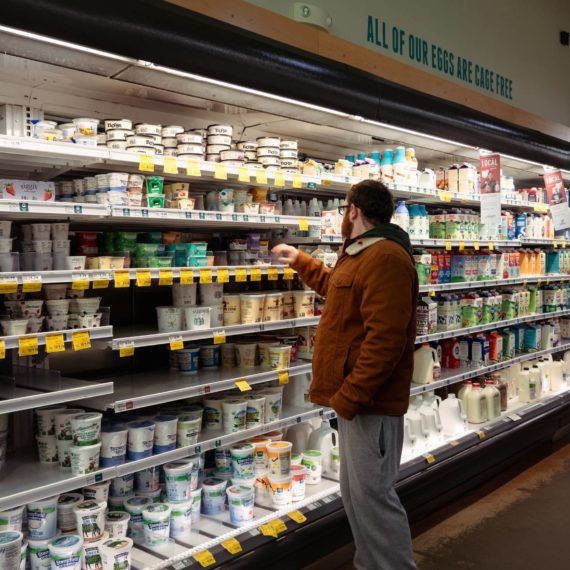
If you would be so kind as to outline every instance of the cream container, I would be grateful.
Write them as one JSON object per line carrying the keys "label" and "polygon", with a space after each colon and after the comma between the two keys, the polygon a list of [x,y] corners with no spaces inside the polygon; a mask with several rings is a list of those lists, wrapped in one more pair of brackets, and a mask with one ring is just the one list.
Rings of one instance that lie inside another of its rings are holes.
{"label": "cream container", "polygon": [[317,484],[321,482],[322,470],[322,453],[317,450],[306,450],[302,452],[302,459],[301,463],[307,470],[306,484]]}
{"label": "cream container", "polygon": [[291,474],[280,476],[274,476],[270,473],[268,476],[269,486],[273,506],[278,507],[286,506],[292,502],[292,478]]}
{"label": "cream container", "polygon": [[272,441],[268,439],[263,437],[256,437],[249,440],[255,447],[254,452],[254,458],[253,462],[254,466],[254,471],[256,475],[262,474],[267,472],[269,468],[269,460],[267,450],[267,445]]}
{"label": "cream container", "polygon": [[135,421],[127,424],[128,430],[128,437],[127,458],[131,460],[141,459],[152,455],[155,425],[153,421],[147,420]]}
{"label": "cream container", "polygon": [[232,150],[226,150],[220,152],[220,157],[223,162],[230,161],[244,161],[244,153],[240,151]]}
{"label": "cream container", "polygon": [[73,444],[72,440],[62,440],[58,439],[56,444],[57,448],[58,461],[60,469],[67,470],[67,471],[71,470],[71,448]]}
{"label": "cream container", "polygon": [[130,152],[132,152],[142,154],[156,155],[155,151],[154,146],[127,146],[126,150]]}
{"label": "cream container", "polygon": [[105,514],[107,505],[106,501],[100,502],[89,499],[78,504],[74,507],[74,511],[76,518],[77,531],[78,535],[82,537],[85,542],[94,542],[100,540],[104,533],[105,525]]}
{"label": "cream container", "polygon": [[36,436],[36,441],[38,450],[39,458],[40,463],[45,464],[54,464],[58,463],[57,440],[55,436],[51,435],[49,436]]}
{"label": "cream container", "polygon": [[192,133],[188,132],[184,132],[176,135],[176,139],[179,144],[197,144],[202,146],[203,142],[203,137],[199,134]]}
{"label": "cream container", "polygon": [[231,136],[221,135],[211,135],[207,137],[207,144],[210,145],[218,145],[231,146],[232,143]]}
{"label": "cream container", "polygon": [[104,541],[108,540],[109,536],[107,532],[106,532],[96,541],[88,542],[84,540],[81,566],[82,570],[103,570],[103,565],[101,551],[101,547]]}
{"label": "cream container", "polygon": [[278,150],[280,147],[281,139],[278,137],[260,137],[256,139],[259,148],[260,147],[276,147]]}
{"label": "cream container", "polygon": [[135,482],[136,496],[143,492],[159,490],[160,488],[160,467],[154,466],[136,472],[135,477]]}
{"label": "cream container", "polygon": [[35,410],[37,431],[37,435],[42,436],[52,436],[56,435],[55,424],[55,417],[57,414],[66,410],[65,406],[51,406],[53,407],[40,408]]}
{"label": "cream container", "polygon": [[159,144],[154,144],[154,147],[155,155],[160,156],[164,155],[164,146]]}
{"label": "cream container", "polygon": [[[49,546],[49,542],[54,539],[52,537],[51,539],[37,540],[28,539],[28,557],[30,566],[29,567],[30,570],[49,570],[51,567]],[[57,536],[61,534],[59,530]]]}
{"label": "cream container", "polygon": [[169,543],[170,533],[170,521],[171,507],[167,504],[159,503],[149,505],[142,513],[143,521],[144,543],[148,546],[157,546]]}
{"label": "cream container", "polygon": [[219,154],[223,151],[227,151],[231,150],[231,146],[229,145],[210,145],[206,146],[206,153],[209,154]]}
{"label": "cream container", "polygon": [[265,167],[279,167],[281,163],[279,157],[272,157],[266,156],[268,157],[259,157],[258,160],[261,165]]}
{"label": "cream container", "polygon": [[171,138],[164,138],[162,139],[162,143],[164,147],[165,151],[167,149],[176,149],[176,148],[178,144],[177,139],[173,137]]}
{"label": "cream container", "polygon": [[106,513],[105,522],[105,531],[108,532],[111,538],[122,538],[126,537],[129,523],[131,517],[127,512],[119,511],[110,511]]}
{"label": "cream container", "polygon": [[76,409],[71,408],[69,409],[63,409],[57,410],[54,419],[54,424],[55,434],[58,440],[72,440],[71,427],[70,421],[72,416],[85,412],[83,409],[75,408]]}
{"label": "cream container", "polygon": [[280,152],[280,157],[283,162],[283,159],[293,159],[297,160],[298,158],[298,152],[295,150],[283,150],[283,148]]}
{"label": "cream container", "polygon": [[223,425],[224,433],[235,433],[244,430],[246,427],[247,400],[226,400],[222,402],[223,418]]}
{"label": "cream container", "polygon": [[272,321],[276,321],[283,320],[283,294],[279,292],[274,293],[267,293],[264,300],[263,319],[264,322]]}
{"label": "cream container", "polygon": [[110,490],[111,496],[120,497],[127,497],[133,494],[134,482],[135,478],[133,473],[122,476],[113,478],[111,481],[111,488]]}
{"label": "cream container", "polygon": [[57,529],[57,509],[58,497],[54,496],[46,499],[26,504],[29,538],[33,540],[43,540],[52,538],[56,535]]}
{"label": "cream container", "polygon": [[181,415],[178,417],[177,432],[177,446],[179,448],[197,444],[202,422],[201,417],[196,417],[189,415]]}
{"label": "cream container", "polygon": [[266,295],[264,294],[241,294],[240,297],[241,324],[252,324],[262,322],[263,318],[263,308]]}
{"label": "cream container", "polygon": [[261,146],[257,148],[257,152],[256,153],[258,158],[263,157],[274,157],[279,158],[280,156],[280,150],[277,146],[277,148],[273,147],[261,147]]}
{"label": "cream container", "polygon": [[166,485],[166,492],[167,498],[170,503],[177,503],[189,501],[191,498],[190,492],[197,487],[198,479],[198,468],[194,461],[182,461],[164,464],[164,469]]}
{"label": "cream container", "polygon": [[156,307],[158,326],[158,330],[160,333],[175,332],[182,330],[182,319],[183,313],[181,307],[171,307],[167,306],[165,307]]}
{"label": "cream container", "polygon": [[288,368],[290,363],[291,346],[283,345],[277,346],[269,346],[268,350],[269,354],[269,362],[271,369],[276,370],[284,370]]}
{"label": "cream container", "polygon": [[56,538],[49,542],[48,546],[50,554],[51,564],[52,570],[81,570],[81,561],[83,550],[83,541],[81,537],[77,535],[67,535]]}
{"label": "cream container", "polygon": [[70,421],[72,437],[73,442],[75,446],[89,446],[100,442],[102,414],[95,412],[89,412],[87,413],[81,413],[70,417]]}
{"label": "cream container", "polygon": [[75,134],[74,139],[75,143],[81,146],[89,146],[96,147],[97,145],[97,137],[93,135],[87,135]]}
{"label": "cream container", "polygon": [[[286,168],[296,168],[298,165],[298,160],[296,159],[285,159],[281,158],[281,167]],[[320,225],[319,227],[318,225],[319,229],[320,231]]]}
{"label": "cream container", "polygon": [[106,143],[106,147],[112,150],[126,151],[127,149],[127,145],[126,141],[122,140],[114,140],[116,141],[108,142]]}
{"label": "cream container", "polygon": [[99,463],[101,444],[99,443],[89,446],[71,446],[71,469],[73,475],[82,475],[91,473],[99,469]]}
{"label": "cream container", "polygon": [[315,295],[314,291],[295,291],[293,292],[295,307],[295,318],[314,317],[314,307]]}
{"label": "cream container", "polygon": [[64,139],[68,140],[74,137],[76,131],[76,127],[74,123],[65,123],[58,125],[58,128],[62,133]]}
{"label": "cream container", "polygon": [[174,503],[169,503],[171,507],[170,532],[170,536],[175,539],[181,539],[183,540],[190,535],[192,527],[192,500],[187,500],[189,501]]}
{"label": "cream container", "polygon": [[[208,162],[220,162],[220,155],[218,154],[206,154],[205,156],[205,160]],[[192,156],[190,155],[186,155],[187,157]],[[194,156],[196,155],[191,155]]]}
{"label": "cream container", "polygon": [[295,150],[295,152],[298,148],[298,141],[296,140],[281,140],[280,142],[280,146],[281,150]]}
{"label": "cream container", "polygon": [[223,296],[223,314],[224,326],[232,325],[236,325],[241,323],[241,303],[239,294],[229,294]]}
{"label": "cream container", "polygon": [[153,137],[149,136],[141,135],[133,135],[135,136],[130,136],[126,138],[127,147],[154,147],[155,143]]}
{"label": "cream container", "polygon": [[201,144],[179,143],[177,147],[179,154],[204,154],[204,148]]}
{"label": "cream container", "polygon": [[132,130],[132,121],[128,119],[106,119],[104,121],[105,131],[116,130]]}
{"label": "cream container", "polygon": [[20,532],[22,529],[24,506],[20,506],[12,509],[0,512],[0,532],[11,531],[16,531]]}
{"label": "cream container", "polygon": [[226,480],[219,478],[212,477],[204,479],[202,487],[202,511],[207,515],[218,515],[223,513],[225,509],[225,500],[226,502],[225,492],[227,484]]}
{"label": "cream container", "polygon": [[129,527],[129,535],[136,544],[140,544],[144,542],[143,518],[142,511],[152,504],[152,499],[145,497],[138,497],[134,496],[125,500],[124,504],[125,510],[130,516]]}
{"label": "cream container", "polygon": [[253,141],[244,141],[246,142],[241,142],[237,143],[237,150],[246,151],[253,151],[255,152],[258,147],[259,146],[257,142]]}
{"label": "cream container", "polygon": [[229,125],[214,124],[207,127],[207,132],[208,136],[215,135],[223,135],[227,136],[231,138],[233,131],[233,126]]}
{"label": "cream container", "polygon": [[159,124],[144,123],[140,123],[135,125],[135,133],[138,135],[161,135],[162,126]]}
{"label": "cream container", "polygon": [[183,134],[184,132],[184,127],[176,125],[171,125],[169,126],[164,126],[161,131],[161,136],[164,138],[174,138],[179,134]]}
{"label": "cream container", "polygon": [[211,328],[211,318],[212,308],[200,306],[201,307],[184,307],[184,317],[186,330],[205,330]]}
{"label": "cream container", "polygon": [[103,542],[100,548],[101,556],[103,564],[103,570],[129,570],[131,567],[131,552],[133,545],[133,540],[126,537],[120,537],[118,538],[111,538]]}
{"label": "cream container", "polygon": [[166,148],[165,146],[164,151],[164,156],[179,157],[178,152],[176,148]]}
{"label": "cream container", "polygon": [[101,451],[100,462],[102,467],[107,467],[121,464],[125,462],[127,445],[128,430],[122,426],[119,425],[115,426],[102,428],[101,439],[102,446]]}
{"label": "cream container", "polygon": [[163,144],[162,143],[162,138],[160,135],[156,135],[148,134],[144,136],[146,136],[151,137],[153,141],[153,145],[155,146]]}
{"label": "cream container", "polygon": [[76,493],[66,493],[59,496],[57,506],[57,521],[58,527],[61,531],[66,533],[73,532],[77,529],[77,519],[74,511],[75,507],[84,501],[83,495]]}
{"label": "cream container", "polygon": [[178,158],[189,160],[199,161],[204,160],[204,155],[203,153],[197,154],[186,154],[178,153]]}
{"label": "cream container", "polygon": [[223,302],[223,283],[212,283],[208,284],[200,284],[200,292],[201,304],[207,306],[217,305]]}
{"label": "cream container", "polygon": [[85,118],[77,118],[72,120],[76,128],[76,133],[79,135],[96,135],[99,123],[99,119]]}

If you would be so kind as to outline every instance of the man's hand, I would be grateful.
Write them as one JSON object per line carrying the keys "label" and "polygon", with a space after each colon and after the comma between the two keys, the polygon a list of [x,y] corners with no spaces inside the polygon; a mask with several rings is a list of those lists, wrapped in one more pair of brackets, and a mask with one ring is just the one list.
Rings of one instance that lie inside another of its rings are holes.
{"label": "man's hand", "polygon": [[272,249],[272,253],[276,258],[279,263],[290,264],[294,263],[297,259],[299,254],[298,250],[294,247],[290,246],[286,244],[279,244]]}

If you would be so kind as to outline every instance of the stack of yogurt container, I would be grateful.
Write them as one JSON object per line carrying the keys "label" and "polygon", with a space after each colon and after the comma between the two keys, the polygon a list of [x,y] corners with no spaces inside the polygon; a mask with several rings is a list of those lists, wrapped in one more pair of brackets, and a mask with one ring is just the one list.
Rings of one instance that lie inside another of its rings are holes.
{"label": "stack of yogurt container", "polygon": [[281,167],[284,172],[294,174],[299,173],[298,160],[298,142],[295,140],[281,140],[280,145],[280,155]]}
{"label": "stack of yogurt container", "polygon": [[184,127],[177,125],[170,125],[162,127],[161,134],[162,138],[163,154],[166,156],[177,156],[178,154],[177,146],[178,144],[177,136],[184,133]]}
{"label": "stack of yogurt container", "polygon": [[106,142],[107,148],[114,150],[127,150],[127,137],[130,137],[134,135],[134,131],[132,129],[132,121],[128,119],[108,119],[104,121],[105,128]]}
{"label": "stack of yogurt container", "polygon": [[[232,141],[233,129],[231,125],[221,125],[217,124],[208,126],[206,131],[207,133],[206,160],[212,162],[220,162],[222,158],[221,152],[232,150]],[[228,159],[231,157],[228,155],[223,155]]]}
{"label": "stack of yogurt container", "polygon": [[247,141],[243,142],[238,142],[237,147],[238,151],[243,151],[245,164],[248,166],[257,167],[261,166],[257,158],[257,151],[258,145],[257,141]]}
{"label": "stack of yogurt container", "polygon": [[275,170],[281,168],[281,161],[280,157],[281,153],[281,141],[279,137],[260,137],[256,139],[258,145],[256,151],[257,162],[259,162],[266,170]]}
{"label": "stack of yogurt container", "polygon": [[130,135],[126,137],[126,150],[132,152],[143,154],[160,155],[164,155],[164,148],[162,144],[162,125],[150,123],[139,123],[134,126],[134,134]]}
{"label": "stack of yogurt container", "polygon": [[193,131],[189,131],[180,133],[176,135],[176,151],[179,158],[190,160],[200,161],[204,160],[204,142],[203,135],[201,130],[197,130]]}

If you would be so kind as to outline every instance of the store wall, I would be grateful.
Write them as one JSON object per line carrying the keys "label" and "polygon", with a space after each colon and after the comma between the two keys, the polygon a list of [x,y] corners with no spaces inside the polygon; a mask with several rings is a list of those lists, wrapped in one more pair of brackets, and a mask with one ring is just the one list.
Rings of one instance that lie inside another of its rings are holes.
{"label": "store wall", "polygon": [[[480,0],[476,2],[441,0],[410,0],[395,2],[384,0],[312,0],[307,4],[322,8],[332,19],[329,33],[396,60],[413,66],[537,115],[570,126],[570,48],[560,45],[559,31],[570,30],[570,1],[563,0]],[[246,0],[251,3],[289,17],[293,16],[293,0]]]}

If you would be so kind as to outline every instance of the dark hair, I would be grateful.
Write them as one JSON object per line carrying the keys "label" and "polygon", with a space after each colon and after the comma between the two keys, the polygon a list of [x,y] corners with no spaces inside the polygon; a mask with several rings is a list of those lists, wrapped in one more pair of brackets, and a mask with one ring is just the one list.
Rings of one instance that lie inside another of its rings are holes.
{"label": "dark hair", "polygon": [[347,195],[347,204],[353,204],[361,210],[364,217],[376,225],[390,222],[394,211],[394,201],[391,191],[382,183],[375,180],[364,180],[352,186]]}

